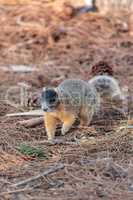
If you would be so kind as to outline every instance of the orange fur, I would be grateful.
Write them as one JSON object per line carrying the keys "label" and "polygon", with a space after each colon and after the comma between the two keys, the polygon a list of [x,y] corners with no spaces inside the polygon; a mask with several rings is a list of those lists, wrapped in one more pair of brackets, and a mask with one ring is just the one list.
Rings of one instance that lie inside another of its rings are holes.
{"label": "orange fur", "polygon": [[128,121],[128,125],[133,125],[133,119],[129,119]]}
{"label": "orange fur", "polygon": [[45,127],[47,132],[48,139],[51,140],[54,138],[56,129],[57,121],[57,119],[49,113],[45,113],[44,118]]}
{"label": "orange fur", "polygon": [[47,132],[48,138],[49,140],[54,139],[56,128],[56,126],[59,120],[60,121],[63,123],[62,132],[63,136],[66,132],[68,132],[71,127],[75,121],[76,118],[74,114],[71,113],[64,110],[64,106],[60,104],[57,110],[54,112],[45,113],[44,117],[45,127]]}
{"label": "orange fur", "polygon": [[[61,121],[63,124],[61,131],[62,135],[65,135],[70,129],[74,123],[76,119],[76,115],[75,115],[69,111],[65,111],[64,106],[61,104],[60,104],[57,109],[56,111],[52,112],[47,112],[44,114],[44,118],[45,126],[48,138],[48,140],[50,140],[54,139],[56,130],[56,126],[59,121]],[[86,108],[87,107],[82,107],[80,113],[80,124],[81,126],[88,125],[90,122],[92,118],[92,113],[94,112],[90,112],[91,108],[90,108],[89,112]],[[88,117],[89,114],[89,119]]]}

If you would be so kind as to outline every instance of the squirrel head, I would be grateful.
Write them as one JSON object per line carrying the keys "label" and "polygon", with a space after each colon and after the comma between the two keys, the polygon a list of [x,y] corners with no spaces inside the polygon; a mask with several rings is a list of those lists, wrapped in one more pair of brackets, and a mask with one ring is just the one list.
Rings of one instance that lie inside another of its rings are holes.
{"label": "squirrel head", "polygon": [[43,90],[41,96],[41,102],[42,110],[45,112],[53,112],[58,107],[59,103],[59,98],[57,92],[54,88],[43,88]]}

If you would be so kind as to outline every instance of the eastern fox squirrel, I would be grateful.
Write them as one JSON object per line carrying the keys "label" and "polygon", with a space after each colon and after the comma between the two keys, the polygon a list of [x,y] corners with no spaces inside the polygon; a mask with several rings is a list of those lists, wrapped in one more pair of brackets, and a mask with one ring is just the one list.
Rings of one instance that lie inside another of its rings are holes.
{"label": "eastern fox squirrel", "polygon": [[77,117],[78,118],[79,116],[80,121],[80,125],[89,125],[90,122],[94,113],[99,109],[100,104],[100,100],[95,89],[90,87],[85,81],[76,79],[70,79],[63,81],[58,87],[54,88],[44,88],[42,92],[41,98],[41,102],[42,108],[44,112],[44,119],[48,140],[50,140],[54,139],[56,128],[58,121],[60,121],[63,123],[61,131],[62,135],[65,135],[70,129],[74,123]]}
{"label": "eastern fox squirrel", "polygon": [[100,61],[91,67],[91,74],[93,77],[88,81],[89,85],[97,91],[100,96],[101,99],[106,99],[106,98],[111,100],[115,100],[119,102],[124,100],[125,99],[120,88],[118,81],[113,77],[114,73],[113,66],[109,64],[105,61]]}
{"label": "eastern fox squirrel", "polygon": [[123,97],[122,92],[120,88],[119,84],[117,80],[111,76],[107,75],[99,75],[95,76],[88,81],[89,86],[92,88],[96,89],[96,90],[100,96],[102,98],[106,98],[106,97],[111,99],[114,100],[124,100],[124,95]]}

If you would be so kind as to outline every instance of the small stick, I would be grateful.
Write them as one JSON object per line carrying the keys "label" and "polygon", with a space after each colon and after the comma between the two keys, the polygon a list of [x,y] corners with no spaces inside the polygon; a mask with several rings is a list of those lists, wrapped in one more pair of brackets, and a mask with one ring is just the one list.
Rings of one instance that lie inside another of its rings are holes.
{"label": "small stick", "polygon": [[45,140],[30,142],[29,142],[25,144],[38,145],[44,145],[42,144],[49,145],[78,145],[78,143],[69,141],[65,141],[61,139],[55,139],[51,141],[47,140]]}
{"label": "small stick", "polygon": [[9,72],[24,73],[28,73],[36,71],[40,71],[34,67],[27,66],[23,65],[13,65],[9,67],[1,67],[1,69],[5,72]]}
{"label": "small stick", "polygon": [[33,118],[28,120],[20,121],[19,124],[24,126],[28,128],[31,128],[36,126],[42,124],[44,120],[43,117],[36,117],[38,118]]}
{"label": "small stick", "polygon": [[27,112],[13,113],[5,115],[8,117],[12,117],[23,116],[43,116],[44,114],[42,110],[34,110],[32,111]]}
{"label": "small stick", "polygon": [[29,192],[33,190],[31,189],[24,188],[24,189],[13,190],[13,191],[2,192],[0,195],[1,196],[9,194],[15,194],[23,192]]}
{"label": "small stick", "polygon": [[64,169],[65,165],[64,167],[64,164],[61,163],[57,165],[41,173],[37,175],[27,179],[19,182],[12,185],[12,187],[17,187],[25,185],[34,181],[44,176],[48,176],[47,175],[58,171],[62,169]]}
{"label": "small stick", "polygon": [[133,129],[133,125],[129,125],[127,128],[129,129]]}

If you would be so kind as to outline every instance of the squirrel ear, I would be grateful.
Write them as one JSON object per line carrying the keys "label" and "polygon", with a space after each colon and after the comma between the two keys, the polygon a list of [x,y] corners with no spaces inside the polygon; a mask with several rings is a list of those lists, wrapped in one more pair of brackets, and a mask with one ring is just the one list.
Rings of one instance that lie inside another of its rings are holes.
{"label": "squirrel ear", "polygon": [[57,94],[58,92],[58,90],[56,86],[54,89],[54,90]]}
{"label": "squirrel ear", "polygon": [[45,87],[43,87],[42,91],[45,92],[47,88]]}
{"label": "squirrel ear", "polygon": [[43,87],[42,91],[44,92],[48,89],[50,89],[50,87],[46,86],[47,87]]}

